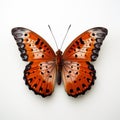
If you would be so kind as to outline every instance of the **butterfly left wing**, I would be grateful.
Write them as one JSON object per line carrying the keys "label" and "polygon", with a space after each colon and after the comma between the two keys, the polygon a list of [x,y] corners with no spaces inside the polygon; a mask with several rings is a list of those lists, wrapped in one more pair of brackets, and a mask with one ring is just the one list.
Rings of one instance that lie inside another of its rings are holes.
{"label": "butterfly left wing", "polygon": [[29,87],[31,89],[37,94],[39,94],[45,97],[49,95],[53,92],[55,84],[56,74],[55,56],[56,56],[54,52],[48,43],[40,36],[34,32],[28,29],[20,27],[17,27],[12,29],[12,34],[14,37],[17,43],[19,49],[21,53],[21,56],[24,61],[26,61],[30,62],[26,67],[24,73],[24,78],[26,83]]}
{"label": "butterfly left wing", "polygon": [[56,69],[54,61],[45,61],[47,62],[43,61],[45,62],[40,61],[42,62],[30,62],[26,67],[24,71],[24,79],[27,85],[28,85],[30,90],[33,90],[35,94],[38,94],[42,96],[43,97],[44,97],[48,96],[52,94],[54,90],[56,77]]}
{"label": "butterfly left wing", "polygon": [[32,60],[36,61],[40,59],[43,60],[47,59],[52,60],[55,58],[55,54],[53,50],[47,42],[40,36],[34,32],[26,28],[21,27],[17,27],[12,29],[12,34],[14,37],[18,46],[19,50],[21,54],[22,59],[25,61],[34,61]]}
{"label": "butterfly left wing", "polygon": [[94,66],[89,62],[94,61],[97,59],[100,48],[104,39],[107,34],[107,29],[102,27],[97,27],[88,30],[80,35],[68,46],[63,55],[63,60],[62,77],[64,82],[64,86],[66,91],[68,94],[69,95],[75,97],[81,94],[84,94],[91,86],[96,78],[96,73],[94,67]]}

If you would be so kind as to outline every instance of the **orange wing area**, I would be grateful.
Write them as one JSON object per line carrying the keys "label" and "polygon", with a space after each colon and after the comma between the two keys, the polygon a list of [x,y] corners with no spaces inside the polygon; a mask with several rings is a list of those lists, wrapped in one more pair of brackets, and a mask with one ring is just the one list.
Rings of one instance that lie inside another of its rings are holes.
{"label": "orange wing area", "polygon": [[97,28],[93,28],[88,30],[80,35],[68,46],[63,55],[63,59],[66,60],[71,60],[69,59],[73,60],[72,59],[78,60],[91,61],[95,61],[97,59],[100,48],[104,39],[107,34],[107,29],[105,28],[99,27],[95,27]]}
{"label": "orange wing area", "polygon": [[14,37],[17,43],[19,49],[21,53],[21,56],[24,61],[30,61],[30,62],[26,67],[24,73],[24,78],[26,83],[29,87],[31,89],[37,94],[39,94],[43,96],[44,97],[48,96],[48,95],[52,94],[53,90],[54,90],[56,75],[56,69],[55,60],[56,56],[54,52],[50,46],[43,38],[32,31],[28,29],[20,27],[18,27],[12,29],[12,34]]}
{"label": "orange wing area", "polygon": [[107,29],[102,27],[97,27],[90,29],[80,35],[68,46],[63,55],[63,61],[62,76],[64,83],[65,89],[68,94],[69,95],[75,97],[76,97],[81,94],[83,94],[88,90],[90,89],[92,84],[94,84],[94,80],[96,79],[96,72],[93,65],[89,62],[96,60],[98,56],[100,48],[107,34]]}
{"label": "orange wing area", "polygon": [[96,72],[93,65],[88,62],[79,62],[65,61],[63,66],[62,73],[62,77],[64,82],[64,86],[66,91],[68,95],[75,97],[76,97],[81,94],[83,94],[88,90],[92,87],[90,86],[94,84],[94,80],[96,79],[96,75],[95,77]]}
{"label": "orange wing area", "polygon": [[21,53],[21,56],[24,61],[31,61],[40,59],[44,60],[47,59],[51,60],[55,58],[55,54],[51,47],[50,46],[42,37],[38,35],[34,32],[28,29],[20,27],[16,27],[18,28],[13,28],[12,30],[12,34],[14,37],[17,43],[19,49]]}
{"label": "orange wing area", "polygon": [[34,63],[32,62],[26,66],[26,68],[24,72],[24,78],[26,83],[29,87],[29,89],[33,90],[35,93],[36,94],[42,95],[42,97],[47,97],[45,96],[51,95],[54,90],[55,83],[56,77],[56,70],[55,63],[53,61],[49,61],[47,62],[34,62]]}

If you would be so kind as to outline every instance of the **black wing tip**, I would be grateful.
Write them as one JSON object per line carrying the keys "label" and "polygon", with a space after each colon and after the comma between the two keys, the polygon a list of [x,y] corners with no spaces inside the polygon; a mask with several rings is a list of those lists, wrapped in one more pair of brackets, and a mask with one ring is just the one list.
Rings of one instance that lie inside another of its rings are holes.
{"label": "black wing tip", "polygon": [[107,36],[108,32],[108,29],[104,27],[93,27],[95,28],[91,28],[96,31],[96,30],[100,30],[106,34]]}
{"label": "black wing tip", "polygon": [[13,28],[12,28],[11,32],[13,36],[14,36],[14,35],[18,30],[23,31],[25,31],[29,29],[22,27],[15,27]]}
{"label": "black wing tip", "polygon": [[105,34],[106,32],[106,36],[108,33],[108,29],[106,28],[102,28],[102,30]]}
{"label": "black wing tip", "polygon": [[20,28],[22,27],[14,27],[14,29],[13,27],[11,31],[12,35],[14,35],[15,32]]}

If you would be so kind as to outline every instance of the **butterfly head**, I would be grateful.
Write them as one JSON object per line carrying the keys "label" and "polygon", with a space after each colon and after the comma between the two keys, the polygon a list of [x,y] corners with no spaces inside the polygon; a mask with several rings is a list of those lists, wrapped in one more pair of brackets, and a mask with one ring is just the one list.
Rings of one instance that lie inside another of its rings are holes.
{"label": "butterfly head", "polygon": [[62,54],[62,52],[59,48],[57,52],[56,51],[57,56],[61,56]]}

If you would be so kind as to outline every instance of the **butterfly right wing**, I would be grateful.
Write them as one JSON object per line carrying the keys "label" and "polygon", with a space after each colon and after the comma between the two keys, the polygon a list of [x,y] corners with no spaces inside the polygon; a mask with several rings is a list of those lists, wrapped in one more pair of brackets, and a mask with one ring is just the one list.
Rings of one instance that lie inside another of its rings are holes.
{"label": "butterfly right wing", "polygon": [[75,97],[81,94],[84,94],[91,86],[96,78],[96,73],[94,67],[90,62],[94,61],[97,59],[100,49],[101,46],[108,32],[106,28],[100,27],[97,27],[90,29],[86,31],[80,35],[74,40],[72,42],[66,49],[63,55],[63,60],[62,77],[63,79],[66,92],[71,96]]}
{"label": "butterfly right wing", "polygon": [[17,43],[19,49],[21,53],[21,56],[24,61],[28,61],[30,62],[26,67],[24,73],[24,78],[26,83],[29,87],[31,89],[37,94],[39,94],[43,96],[44,97],[48,96],[48,95],[52,94],[52,93],[54,89],[56,77],[56,70],[55,57],[56,57],[54,52],[50,46],[43,38],[32,31],[28,29],[19,27],[12,29],[12,34],[14,37]]}
{"label": "butterfly right wing", "polygon": [[91,63],[83,61],[65,61],[63,65],[62,72],[62,77],[64,82],[64,86],[67,93],[69,95],[73,97],[77,97],[79,95],[83,94],[92,87],[90,86],[94,84],[94,80],[96,79],[96,72],[93,65]]}
{"label": "butterfly right wing", "polygon": [[106,28],[100,27],[94,27],[96,28],[92,28],[86,31],[81,34],[71,42],[71,43],[66,49],[63,55],[63,59],[66,60],[71,60],[69,59],[76,60],[80,60],[92,62],[90,61],[96,61],[97,58],[102,44],[104,39],[105,39],[106,35],[107,35],[108,31]]}

